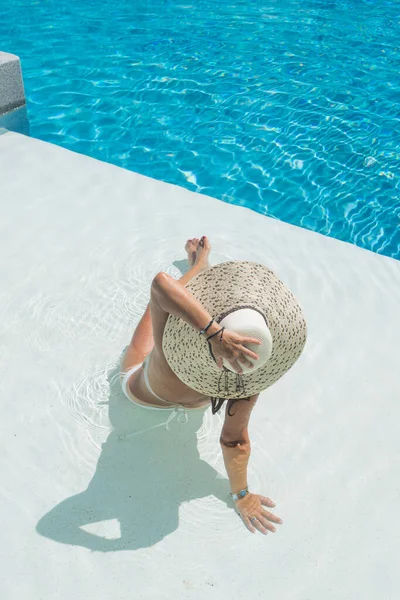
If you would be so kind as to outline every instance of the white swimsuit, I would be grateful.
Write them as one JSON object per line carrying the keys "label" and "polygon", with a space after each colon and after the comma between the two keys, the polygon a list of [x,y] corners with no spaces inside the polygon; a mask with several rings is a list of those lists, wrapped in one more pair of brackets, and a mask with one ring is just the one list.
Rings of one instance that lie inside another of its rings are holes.
{"label": "white swimsuit", "polygon": [[[166,423],[166,429],[169,430],[169,423],[177,417],[179,423],[186,424],[188,421],[187,411],[196,410],[202,410],[207,409],[208,405],[200,407],[187,408],[175,403],[170,402],[165,400],[156,394],[152,389],[149,382],[148,373],[148,355],[143,362],[130,368],[128,371],[120,373],[121,377],[121,383],[122,389],[127,398],[139,407],[150,410],[168,410],[172,411]],[[145,384],[149,392],[160,401],[170,406],[162,407],[148,405],[143,403],[132,394],[129,387],[129,382],[130,378],[142,365]]]}

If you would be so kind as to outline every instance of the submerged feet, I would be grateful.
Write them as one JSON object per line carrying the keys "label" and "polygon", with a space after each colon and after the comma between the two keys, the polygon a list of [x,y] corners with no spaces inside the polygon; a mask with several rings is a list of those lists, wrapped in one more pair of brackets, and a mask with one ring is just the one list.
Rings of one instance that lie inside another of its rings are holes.
{"label": "submerged feet", "polygon": [[188,255],[188,260],[190,267],[197,266],[203,269],[209,267],[209,262],[208,260],[211,249],[211,247],[208,239],[205,235],[201,238],[193,238],[186,241],[185,249]]}

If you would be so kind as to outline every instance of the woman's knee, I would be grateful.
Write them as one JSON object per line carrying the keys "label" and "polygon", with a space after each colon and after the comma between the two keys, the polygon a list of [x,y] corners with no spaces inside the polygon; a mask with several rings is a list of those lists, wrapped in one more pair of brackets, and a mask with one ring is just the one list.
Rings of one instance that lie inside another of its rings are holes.
{"label": "woman's knee", "polygon": [[156,274],[152,281],[151,288],[151,295],[156,297],[164,292],[170,280],[172,279],[171,276],[164,272],[160,272]]}

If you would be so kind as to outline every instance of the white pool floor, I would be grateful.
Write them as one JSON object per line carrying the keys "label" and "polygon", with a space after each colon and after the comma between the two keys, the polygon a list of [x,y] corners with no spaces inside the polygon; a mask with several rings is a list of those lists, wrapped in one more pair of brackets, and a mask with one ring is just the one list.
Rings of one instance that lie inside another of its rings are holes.
{"label": "white pool floor", "polygon": [[[163,598],[186,599],[370,600],[398,598],[399,517],[399,401],[400,263],[358,248],[162,182],[156,181],[21,135],[8,133],[0,135],[0,238],[1,242],[0,335],[2,425],[0,511],[2,516],[0,597],[5,600],[117,600]],[[272,268],[296,295],[306,313],[309,335],[304,354],[290,373],[261,396],[250,420],[252,452],[248,474],[250,490],[272,497],[277,503],[275,511],[285,522],[274,535],[250,534],[244,527],[228,499],[229,490],[218,442],[222,419],[210,412],[166,433],[152,413],[129,405],[114,380],[118,359],[146,305],[151,279],[161,269],[177,276],[185,266],[185,239],[208,234],[213,248],[211,263],[234,259],[258,260]]]}

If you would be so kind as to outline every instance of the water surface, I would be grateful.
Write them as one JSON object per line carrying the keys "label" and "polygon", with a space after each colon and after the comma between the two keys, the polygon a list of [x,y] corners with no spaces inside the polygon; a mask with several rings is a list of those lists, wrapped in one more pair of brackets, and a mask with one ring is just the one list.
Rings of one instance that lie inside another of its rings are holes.
{"label": "water surface", "polygon": [[155,0],[67,0],[40,2],[12,0],[0,8],[0,47],[21,56],[31,125],[31,135],[156,178],[171,182],[355,244],[400,259],[399,216],[400,112],[399,3],[393,0],[303,1],[246,0],[234,2],[199,0],[195,3]]}

